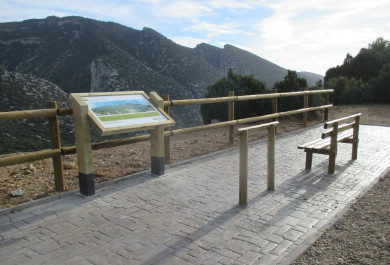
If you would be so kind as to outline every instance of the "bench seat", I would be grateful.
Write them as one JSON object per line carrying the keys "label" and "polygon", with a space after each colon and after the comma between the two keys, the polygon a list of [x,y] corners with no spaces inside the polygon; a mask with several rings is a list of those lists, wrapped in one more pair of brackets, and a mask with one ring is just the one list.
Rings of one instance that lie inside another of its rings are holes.
{"label": "bench seat", "polygon": [[[326,139],[319,138],[319,139],[300,145],[298,145],[298,149],[303,149],[306,151],[308,151],[316,149],[320,150],[321,149],[329,149],[331,143],[331,139],[329,138],[324,138]],[[344,132],[338,135],[337,140],[339,142],[344,142],[344,141],[348,142],[348,140],[352,140],[353,136],[353,132],[351,131],[349,132]]]}

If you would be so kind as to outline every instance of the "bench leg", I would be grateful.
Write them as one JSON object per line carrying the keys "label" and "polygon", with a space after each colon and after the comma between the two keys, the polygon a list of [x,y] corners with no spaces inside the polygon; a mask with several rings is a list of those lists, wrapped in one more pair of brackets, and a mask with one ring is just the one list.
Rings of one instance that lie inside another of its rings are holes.
{"label": "bench leg", "polygon": [[352,159],[355,160],[357,159],[358,146],[359,140],[359,130],[360,116],[357,116],[355,119],[355,121],[353,129],[353,135],[352,152]]}
{"label": "bench leg", "polygon": [[358,147],[358,143],[356,140],[352,145],[352,160],[356,160],[357,159]]}
{"label": "bench leg", "polygon": [[310,170],[312,166],[312,159],[313,153],[309,151],[306,151],[306,170]]}
{"label": "bench leg", "polygon": [[330,154],[329,157],[328,172],[328,174],[334,174],[335,170],[336,155],[332,154]]}

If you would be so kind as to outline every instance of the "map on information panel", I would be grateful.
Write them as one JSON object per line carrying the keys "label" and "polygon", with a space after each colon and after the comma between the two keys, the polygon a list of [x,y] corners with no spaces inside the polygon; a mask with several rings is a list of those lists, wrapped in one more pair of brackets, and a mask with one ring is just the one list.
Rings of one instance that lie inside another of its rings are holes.
{"label": "map on information panel", "polygon": [[100,96],[82,97],[87,104],[92,114],[102,123],[103,127],[108,128],[138,124],[144,124],[152,122],[169,120],[164,116],[142,95],[122,95],[120,96]]}
{"label": "map on information panel", "polygon": [[140,130],[152,129],[160,126],[165,127],[174,125],[174,121],[164,112],[158,109],[149,101],[149,97],[142,91],[132,91],[128,92],[85,93],[71,95],[80,104],[87,104],[88,108],[88,115],[99,131],[101,135],[105,135],[128,132]]}

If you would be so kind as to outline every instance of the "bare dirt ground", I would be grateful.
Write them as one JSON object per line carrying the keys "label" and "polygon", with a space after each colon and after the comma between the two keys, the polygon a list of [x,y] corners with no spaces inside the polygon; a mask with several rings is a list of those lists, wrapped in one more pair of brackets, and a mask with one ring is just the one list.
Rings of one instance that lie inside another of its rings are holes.
{"label": "bare dirt ground", "polygon": [[[383,180],[355,205],[351,209],[335,226],[326,233],[295,264],[390,264],[390,207],[388,206],[390,190],[390,173]],[[6,208],[55,194],[53,169],[51,159],[5,167],[0,167],[0,209]],[[150,165],[150,142],[142,142],[136,144],[95,151],[93,153],[95,182],[101,182],[149,169]],[[171,137],[171,150],[172,163],[229,148],[227,127],[178,136]],[[362,112],[361,122],[366,123],[390,125],[390,105],[349,105],[347,106],[337,106],[330,109],[330,119],[342,117],[357,113]],[[67,190],[73,190],[78,189],[78,173],[76,155],[64,156],[64,167]],[[303,128],[301,114],[293,117],[287,117],[279,120],[280,124],[277,129],[278,134]],[[323,113],[319,112],[310,116],[308,126],[323,123]],[[261,134],[250,135],[250,140],[254,141],[265,137],[266,131]],[[11,191],[22,189],[24,194],[15,197],[11,196]],[[236,137],[236,146],[238,143],[238,137]],[[352,253],[358,253],[354,257]]]}
{"label": "bare dirt ground", "polygon": [[390,264],[390,211],[389,202],[390,180],[390,172],[384,177],[377,184],[354,204],[347,213],[343,216],[327,231],[293,264],[296,265],[329,264]]}

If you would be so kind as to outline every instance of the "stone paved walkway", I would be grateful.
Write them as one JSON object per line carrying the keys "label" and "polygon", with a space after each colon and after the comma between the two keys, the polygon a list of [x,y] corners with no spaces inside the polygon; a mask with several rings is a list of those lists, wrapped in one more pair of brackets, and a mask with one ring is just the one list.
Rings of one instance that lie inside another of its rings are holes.
{"label": "stone paved walkway", "polygon": [[110,186],[98,188],[96,196],[86,198],[77,194],[28,208],[18,212],[3,211],[0,215],[0,264],[205,264],[289,264],[347,209],[352,202],[377,181],[378,177],[390,166],[390,127],[362,125],[360,131],[360,141],[358,159],[351,162],[351,145],[340,143],[335,175],[327,175],[327,156],[313,154],[313,171],[305,172],[305,152],[297,149],[297,145],[318,138],[323,128],[319,126],[276,137],[276,190],[272,192],[266,191],[266,140],[252,143],[249,148],[249,202],[247,206],[238,206],[238,188],[239,150],[235,148],[167,167],[165,176],[155,178],[148,173],[139,174]]}

